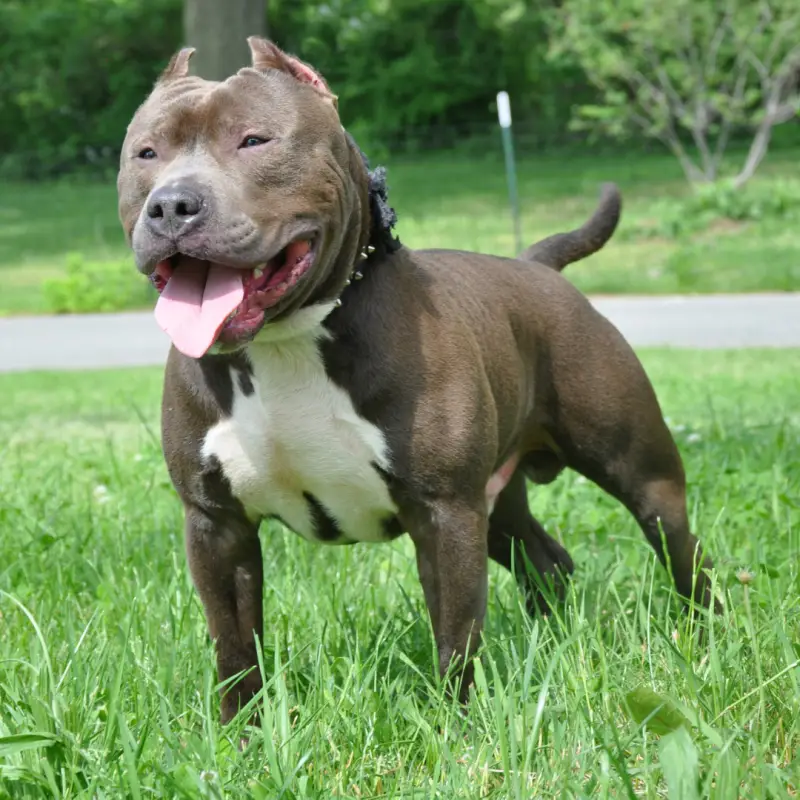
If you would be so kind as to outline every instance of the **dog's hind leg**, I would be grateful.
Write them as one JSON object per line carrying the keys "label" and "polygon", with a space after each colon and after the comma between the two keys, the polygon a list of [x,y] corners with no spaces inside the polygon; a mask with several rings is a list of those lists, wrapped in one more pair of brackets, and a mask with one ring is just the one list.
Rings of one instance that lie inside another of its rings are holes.
{"label": "dog's hind leg", "polygon": [[549,536],[542,526],[530,512],[527,495],[526,481],[522,468],[518,468],[507,485],[499,495],[489,520],[488,551],[490,558],[510,570],[514,570],[515,576],[524,592],[529,613],[533,614],[537,609],[546,614],[550,607],[550,595],[560,600],[564,597],[567,580],[575,568],[570,555],[556,540]]}
{"label": "dog's hind leg", "polygon": [[710,582],[705,571],[713,565],[711,559],[703,553],[697,538],[690,532],[686,501],[685,473],[679,451],[665,422],[654,391],[637,357],[618,332],[605,320],[597,317],[592,336],[579,339],[581,347],[567,339],[559,345],[570,350],[554,357],[553,385],[558,402],[553,425],[549,431],[567,465],[581,473],[624,504],[634,516],[663,564],[670,568],[679,595],[707,608],[712,602]]}
{"label": "dog's hind leg", "polygon": [[711,558],[704,553],[698,540],[690,531],[686,502],[685,479],[681,462],[676,449],[672,452],[664,448],[660,453],[633,442],[626,455],[620,459],[598,464],[587,459],[585,452],[573,462],[575,468],[622,502],[631,511],[662,564],[669,567],[678,593],[686,600],[692,597],[699,606],[706,607],[712,605],[711,588],[706,572],[713,566]]}

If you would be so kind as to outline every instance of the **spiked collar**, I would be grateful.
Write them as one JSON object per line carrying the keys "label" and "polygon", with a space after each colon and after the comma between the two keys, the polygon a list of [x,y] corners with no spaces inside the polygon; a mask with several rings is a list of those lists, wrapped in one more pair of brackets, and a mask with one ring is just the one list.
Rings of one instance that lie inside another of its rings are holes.
{"label": "spiked collar", "polygon": [[[344,132],[349,144],[361,157],[368,179],[368,189],[370,228],[366,244],[359,251],[352,271],[345,284],[345,288],[353,282],[363,279],[363,271],[374,254],[380,257],[396,251],[401,247],[400,239],[392,232],[397,220],[397,214],[389,204],[386,167],[378,166],[373,170],[370,169],[369,160],[350,134],[345,130]],[[341,297],[335,301],[336,307],[340,307],[342,303]]]}

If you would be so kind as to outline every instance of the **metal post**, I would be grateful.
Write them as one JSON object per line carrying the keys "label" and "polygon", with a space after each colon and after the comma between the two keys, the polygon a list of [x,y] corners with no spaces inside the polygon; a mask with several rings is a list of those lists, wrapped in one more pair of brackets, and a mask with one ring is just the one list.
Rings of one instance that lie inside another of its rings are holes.
{"label": "metal post", "polygon": [[508,188],[512,214],[516,249],[516,254],[520,253],[523,249],[517,187],[513,142],[511,126],[512,122],[509,95],[504,90],[497,94],[498,119],[501,129],[505,160]]}

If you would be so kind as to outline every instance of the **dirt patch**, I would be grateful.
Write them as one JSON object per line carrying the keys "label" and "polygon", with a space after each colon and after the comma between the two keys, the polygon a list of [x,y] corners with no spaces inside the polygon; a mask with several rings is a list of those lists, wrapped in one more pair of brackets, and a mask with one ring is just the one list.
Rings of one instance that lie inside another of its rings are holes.
{"label": "dirt patch", "polygon": [[711,236],[720,235],[732,235],[740,232],[748,227],[748,223],[744,221],[740,221],[727,218],[716,218],[701,232],[697,236],[698,239],[705,239]]}

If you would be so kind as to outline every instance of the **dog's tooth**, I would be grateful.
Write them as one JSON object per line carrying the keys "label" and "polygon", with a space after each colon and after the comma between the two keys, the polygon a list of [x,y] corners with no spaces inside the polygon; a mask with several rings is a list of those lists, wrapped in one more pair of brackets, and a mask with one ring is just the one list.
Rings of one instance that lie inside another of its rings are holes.
{"label": "dog's tooth", "polygon": [[371,254],[375,252],[375,247],[371,245],[368,245],[366,249],[367,254]]}
{"label": "dog's tooth", "polygon": [[264,273],[264,271],[263,267],[256,267],[253,271],[254,277],[258,279],[262,277]]}
{"label": "dog's tooth", "polygon": [[359,260],[365,260],[368,258],[368,254],[364,251],[359,252]]}
{"label": "dog's tooth", "polygon": [[356,281],[361,280],[363,277],[363,273],[359,271],[356,271],[353,276]]}
{"label": "dog's tooth", "polygon": [[338,308],[342,306],[342,300],[339,298],[338,298],[334,301],[334,305],[337,309]]}

